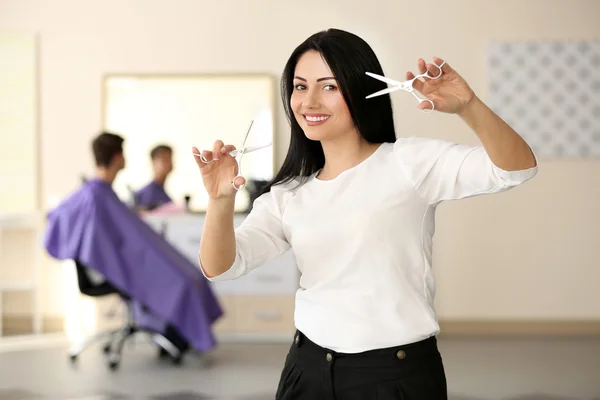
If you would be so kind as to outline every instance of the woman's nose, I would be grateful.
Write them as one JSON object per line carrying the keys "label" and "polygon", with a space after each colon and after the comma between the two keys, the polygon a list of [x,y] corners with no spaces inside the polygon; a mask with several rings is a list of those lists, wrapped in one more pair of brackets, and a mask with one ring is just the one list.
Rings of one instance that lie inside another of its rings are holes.
{"label": "woman's nose", "polygon": [[318,104],[318,95],[316,92],[312,90],[308,90],[303,100],[303,106],[307,107],[308,108],[313,108],[317,106]]}

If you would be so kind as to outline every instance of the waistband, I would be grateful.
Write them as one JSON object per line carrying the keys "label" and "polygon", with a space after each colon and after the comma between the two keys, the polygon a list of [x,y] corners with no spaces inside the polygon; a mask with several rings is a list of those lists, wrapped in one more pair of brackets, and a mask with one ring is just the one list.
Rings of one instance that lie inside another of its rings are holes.
{"label": "waistband", "polygon": [[340,353],[323,347],[313,342],[304,335],[301,331],[297,330],[294,336],[294,341],[290,350],[290,354],[296,358],[312,363],[317,363],[330,364],[334,362],[339,366],[349,366],[353,367],[360,366],[364,367],[395,366],[401,364],[405,364],[429,358],[433,356],[440,357],[436,337],[433,336],[418,342],[386,348],[371,350],[359,353]]}

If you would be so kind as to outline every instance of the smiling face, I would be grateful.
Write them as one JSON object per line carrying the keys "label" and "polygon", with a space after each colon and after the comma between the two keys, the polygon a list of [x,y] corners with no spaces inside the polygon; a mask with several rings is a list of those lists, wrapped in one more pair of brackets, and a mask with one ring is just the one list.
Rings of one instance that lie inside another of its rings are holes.
{"label": "smiling face", "polygon": [[319,141],[337,139],[356,131],[351,115],[335,78],[329,67],[318,52],[310,51],[303,54],[299,59],[295,69],[293,84],[294,88],[290,100],[290,104],[297,122],[309,139]]}

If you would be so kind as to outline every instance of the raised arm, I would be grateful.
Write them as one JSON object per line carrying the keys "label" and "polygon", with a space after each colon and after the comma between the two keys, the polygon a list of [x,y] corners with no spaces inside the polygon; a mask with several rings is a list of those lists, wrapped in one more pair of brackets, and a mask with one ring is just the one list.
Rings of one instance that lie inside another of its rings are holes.
{"label": "raised arm", "polygon": [[[446,113],[457,114],[471,128],[481,141],[481,146],[469,146],[436,139],[429,139],[416,137],[399,139],[395,146],[395,153],[403,171],[421,196],[431,204],[446,200],[451,200],[504,191],[523,183],[537,174],[537,162],[529,145],[507,124],[478,98],[460,75],[441,59],[434,58],[435,65],[442,65],[442,75],[439,79],[417,80],[413,84],[416,89],[433,102],[437,111]],[[418,62],[419,74],[427,72],[432,76],[438,76],[439,70],[434,64],[426,64],[421,58]],[[422,109],[430,107],[430,103],[422,102],[418,107]],[[407,79],[411,79],[415,76],[412,72],[407,72]]]}
{"label": "raised arm", "polygon": [[[262,265],[286,252],[290,248],[283,231],[281,216],[283,204],[287,193],[285,189],[275,185],[271,190],[255,200],[253,209],[240,226],[234,230],[234,204],[237,191],[233,188],[232,181],[237,173],[237,162],[227,153],[233,150],[233,146],[224,146],[222,141],[216,141],[212,151],[202,151],[203,158],[198,157],[199,152],[197,148],[193,148],[194,156],[201,172],[204,185],[209,195],[209,204],[201,238],[198,260],[202,273],[210,280],[226,280],[239,278],[255,268]],[[238,177],[235,185],[244,184],[244,178]]]}
{"label": "raised arm", "polygon": [[217,203],[209,206],[202,236],[199,257],[199,263],[204,274],[209,280],[227,280],[236,279],[280,256],[290,249],[283,229],[281,217],[284,198],[286,194],[285,190],[276,186],[269,192],[262,195],[254,201],[252,210],[242,223],[237,229],[233,229],[233,206]]}
{"label": "raised arm", "polygon": [[[450,65],[439,58],[434,58],[434,64],[442,66],[442,76],[438,79],[427,80],[423,82],[416,80],[413,86],[425,96],[434,102],[436,111],[458,114],[476,134],[494,165],[506,171],[526,170],[537,166],[536,160],[531,149],[521,136],[480,100],[466,82]],[[421,58],[418,62],[419,73],[423,73],[427,70],[433,77],[439,74],[437,67],[431,64],[427,64]],[[429,107],[429,103],[423,102],[418,107],[423,108]],[[415,75],[408,71],[407,78],[412,79]]]}
{"label": "raised arm", "polygon": [[199,263],[202,268],[204,274],[208,279],[221,275],[231,268],[235,261],[236,257],[236,244],[233,219],[234,215],[234,199],[227,198],[223,199],[208,200],[209,202],[200,243],[199,258]]}
{"label": "raised arm", "polygon": [[507,171],[516,171],[529,169],[537,166],[537,162],[531,149],[521,136],[486,105],[475,95],[473,98],[458,114],[473,130],[480,140],[491,160],[498,167]]}

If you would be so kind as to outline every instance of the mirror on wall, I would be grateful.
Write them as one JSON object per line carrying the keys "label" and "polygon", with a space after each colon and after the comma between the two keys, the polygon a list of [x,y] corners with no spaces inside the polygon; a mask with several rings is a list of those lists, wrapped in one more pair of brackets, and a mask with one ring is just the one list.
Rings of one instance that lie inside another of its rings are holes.
{"label": "mirror on wall", "polygon": [[[242,162],[242,173],[247,180],[264,181],[272,178],[274,171],[274,139],[276,82],[272,76],[265,74],[195,75],[106,75],[103,82],[103,129],[119,134],[125,138],[124,148],[127,165],[114,182],[114,189],[122,200],[131,201],[131,192],[140,189],[152,180],[150,152],[153,147],[160,144],[166,144],[172,147],[174,168],[165,185],[165,190],[175,202],[182,202],[189,195],[189,206],[192,211],[201,212],[206,210],[208,201],[198,168],[192,156],[192,146],[209,151],[217,138],[240,149],[251,121],[254,121],[245,147],[260,146],[272,143],[269,147],[244,155]],[[236,211],[243,211],[249,208],[250,193],[242,189],[236,198]]]}

